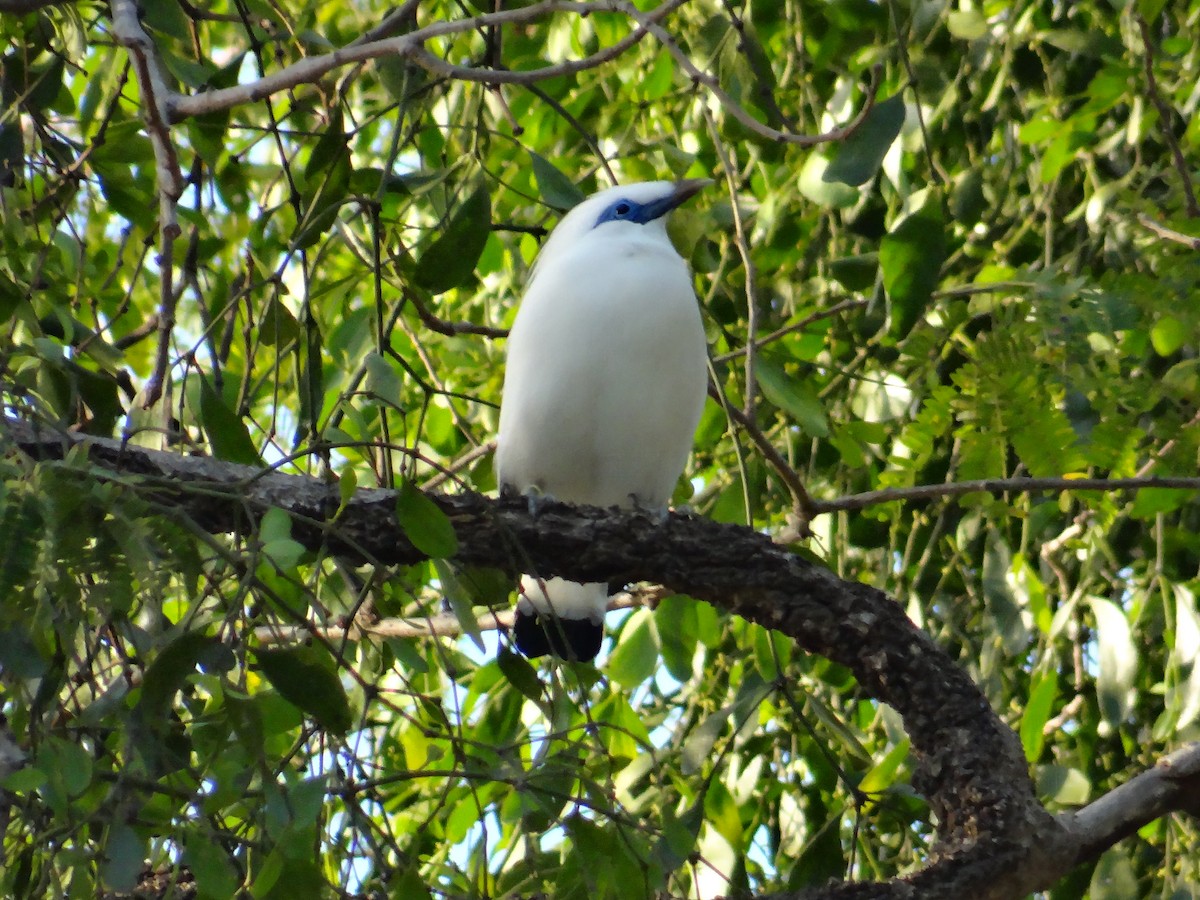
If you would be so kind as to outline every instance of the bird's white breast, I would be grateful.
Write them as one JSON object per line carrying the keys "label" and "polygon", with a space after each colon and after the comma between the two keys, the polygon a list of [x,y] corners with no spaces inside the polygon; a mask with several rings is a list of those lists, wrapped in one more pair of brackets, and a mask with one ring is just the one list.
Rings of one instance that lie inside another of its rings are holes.
{"label": "bird's white breast", "polygon": [[705,397],[706,357],[704,333],[690,275],[661,228],[621,224],[541,259],[510,334],[496,461],[500,483],[524,491],[534,487],[563,501],[601,505],[630,505],[634,496],[644,506],[666,505],[686,460]]}

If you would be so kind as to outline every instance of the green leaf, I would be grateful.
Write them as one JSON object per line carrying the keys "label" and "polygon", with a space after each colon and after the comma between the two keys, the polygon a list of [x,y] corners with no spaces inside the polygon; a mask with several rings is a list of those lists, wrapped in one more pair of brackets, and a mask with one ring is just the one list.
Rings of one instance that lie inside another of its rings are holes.
{"label": "green leaf", "polygon": [[146,670],[143,680],[138,708],[147,721],[153,721],[165,715],[175,694],[194,671],[216,640],[200,631],[190,631],[182,634],[172,640],[160,651]]}
{"label": "green leaf", "polygon": [[352,169],[352,162],[340,110],[335,109],[306,162],[300,184],[302,217],[296,228],[293,240],[295,248],[302,249],[312,246],[326,234],[336,218],[340,207],[349,197],[349,186]]}
{"label": "green leaf", "polygon": [[403,381],[387,358],[376,352],[371,352],[366,357],[365,362],[367,374],[367,389],[388,404],[396,403],[404,396]]}
{"label": "green leaf", "polygon": [[983,15],[975,10],[953,10],[947,14],[947,28],[953,36],[960,39],[971,41],[979,39],[987,34],[987,22]]}
{"label": "green leaf", "polygon": [[1037,767],[1037,790],[1039,795],[1060,806],[1075,806],[1085,804],[1091,796],[1091,785],[1085,774],[1077,769],[1063,765],[1054,764]]}
{"label": "green leaf", "polygon": [[764,395],[773,404],[788,413],[804,430],[807,435],[820,438],[829,436],[829,429],[823,406],[816,393],[802,379],[788,375],[781,364],[771,357],[764,354],[756,359],[755,372]]}
{"label": "green leaf", "polygon": [[849,291],[865,291],[874,285],[879,267],[879,261],[877,252],[859,255],[839,258],[830,261],[830,274]]}
{"label": "green leaf", "polygon": [[65,61],[61,55],[55,53],[46,65],[30,71],[29,74],[31,83],[23,99],[26,107],[33,110],[42,111],[55,101],[62,86]]}
{"label": "green leaf", "polygon": [[763,680],[772,681],[780,677],[780,667],[786,667],[791,657],[793,641],[781,632],[754,624],[751,629],[756,667]]}
{"label": "green leaf", "polygon": [[299,324],[295,317],[277,295],[273,294],[268,301],[259,324],[259,334],[263,345],[283,348],[295,341],[299,334]]}
{"label": "green leaf", "polygon": [[23,588],[34,571],[38,557],[37,541],[44,532],[44,521],[37,498],[31,490],[6,494],[0,506],[0,534],[4,534],[4,540],[0,542],[0,596],[11,597],[17,588]]}
{"label": "green leaf", "polygon": [[980,167],[974,166],[959,176],[955,181],[950,200],[950,209],[953,220],[961,225],[970,226],[979,221],[987,208],[987,200],[983,190],[984,182],[983,172]]}
{"label": "green leaf", "polygon": [[474,612],[471,595],[461,582],[452,566],[441,559],[433,559],[433,565],[438,577],[443,597],[458,620],[464,634],[470,637],[481,652],[485,649],[480,626]]}
{"label": "green leaf", "polygon": [[347,696],[338,676],[332,668],[328,652],[314,646],[283,649],[258,648],[255,652],[257,667],[276,690],[289,702],[314,719],[321,728],[336,735],[344,735],[352,726],[352,714]]}
{"label": "green leaf", "polygon": [[298,388],[300,404],[300,413],[295,440],[298,445],[305,437],[319,434],[318,419],[323,405],[324,385],[324,349],[321,329],[311,315],[306,315],[304,321],[305,341],[300,343],[295,350],[300,371]]}
{"label": "green leaf", "polygon": [[874,105],[857,129],[837,147],[836,155],[821,175],[823,181],[840,183],[856,187],[867,183],[878,171],[889,149],[900,133],[905,119],[905,105],[901,94],[896,94]]}
{"label": "green leaf", "polygon": [[1166,5],[1169,0],[1137,0],[1137,7],[1139,15],[1145,19],[1149,23],[1153,23]]}
{"label": "green leaf", "polygon": [[616,692],[594,707],[595,722],[600,726],[599,736],[607,754],[611,757],[626,761],[635,759],[646,752],[651,739],[644,723],[634,710],[623,693]]}
{"label": "green leaf", "polygon": [[1174,354],[1188,339],[1189,335],[1187,327],[1176,317],[1168,314],[1160,318],[1152,328],[1150,334],[1151,342],[1157,354],[1164,357]]}
{"label": "green leaf", "polygon": [[659,640],[662,659],[672,677],[679,681],[686,681],[692,677],[692,664],[697,645],[698,620],[695,599],[682,595],[672,595],[662,600],[654,611],[655,625]]}
{"label": "green leaf", "polygon": [[706,820],[723,836],[730,846],[736,848],[741,846],[744,831],[739,810],[732,794],[722,782],[715,779],[709,783],[708,790],[704,793],[703,802]]}
{"label": "green leaf", "polygon": [[584,200],[584,195],[570,179],[542,156],[530,150],[528,153],[541,198],[548,206],[565,212]]}
{"label": "green leaf", "polygon": [[389,881],[390,896],[409,900],[432,900],[433,895],[430,889],[423,880],[415,865],[406,869],[397,876],[393,876]]}
{"label": "green leaf", "polygon": [[946,254],[945,225],[939,197],[931,193],[923,206],[897,224],[881,241],[879,254],[885,290],[891,304],[890,332],[897,340],[905,337],[922,317],[939,279],[941,266]]}
{"label": "green leaf", "polygon": [[854,205],[858,200],[860,192],[857,188],[835,180],[826,179],[825,175],[830,165],[829,157],[815,151],[810,153],[801,169],[798,184],[799,189],[804,196],[818,205],[838,209],[846,208]]}
{"label": "green leaf", "polygon": [[224,848],[217,842],[213,841],[210,834],[198,830],[188,832],[183,855],[183,861],[192,872],[198,885],[203,885],[198,895],[201,900],[212,900],[237,896],[240,880],[229,859]]}
{"label": "green leaf", "polygon": [[200,377],[200,418],[206,434],[212,446],[214,455],[222,459],[249,465],[260,466],[262,461],[243,420],[233,413],[207,378]]}
{"label": "green leaf", "polygon": [[693,853],[703,820],[703,805],[695,802],[681,815],[677,817],[669,808],[663,815],[662,834],[653,851],[654,858],[666,871],[673,871],[685,862]]}
{"label": "green leaf", "polygon": [[1133,687],[1138,667],[1138,656],[1126,614],[1114,602],[1098,597],[1089,597],[1089,603],[1095,616],[1098,648],[1097,653],[1097,691],[1101,712],[1107,725],[1114,730],[1120,727],[1132,710],[1134,698]]}
{"label": "green leaf", "polygon": [[101,872],[105,885],[113,890],[126,893],[131,892],[137,885],[147,848],[145,843],[133,829],[126,825],[117,824],[110,827],[104,849],[104,862]]}
{"label": "green leaf", "polygon": [[410,482],[405,482],[397,492],[396,503],[396,514],[398,523],[404,531],[406,536],[416,549],[434,559],[453,557],[458,551],[457,536],[449,519],[437,504]]}
{"label": "green leaf", "polygon": [[491,209],[490,198],[485,186],[481,184],[472,191],[452,215],[443,233],[428,246],[416,264],[413,277],[417,284],[436,294],[464,284],[471,278],[491,231]]}
{"label": "green leaf", "polygon": [[659,658],[659,651],[653,624],[653,617],[649,610],[642,609],[633,613],[623,626],[617,645],[611,654],[605,668],[609,675],[626,689],[632,690],[654,675]]}
{"label": "green leaf", "polygon": [[17,623],[12,628],[0,628],[0,666],[9,676],[23,679],[39,677],[45,673],[48,667],[46,659],[39,652],[29,633]]}
{"label": "green leaf", "polygon": [[259,527],[262,554],[281,572],[292,571],[306,551],[305,547],[291,537],[292,521],[287,512],[278,508],[272,508],[265,513]]}
{"label": "green leaf", "polygon": [[859,790],[868,794],[877,794],[892,786],[899,768],[908,756],[910,744],[909,739],[904,739],[891,748],[883,758],[868,771],[859,785]]}
{"label": "green leaf", "polygon": [[1200,717],[1200,617],[1194,593],[1185,585],[1175,583],[1173,590],[1175,605],[1175,638],[1172,650],[1172,662],[1180,672],[1188,672],[1186,679],[1182,679],[1171,688],[1169,706],[1177,712],[1176,730],[1185,729]]}
{"label": "green leaf", "polygon": [[542,702],[544,689],[532,665],[521,655],[513,652],[506,647],[501,647],[497,657],[498,666],[508,680],[524,696],[536,702]]}
{"label": "green leaf", "polygon": [[682,770],[685,775],[691,775],[702,771],[706,762],[710,761],[710,754],[717,739],[724,729],[735,707],[730,704],[709,715],[699,725],[694,728],[685,741],[682,750]]}
{"label": "green leaf", "polygon": [[1058,694],[1057,673],[1050,671],[1036,676],[1020,724],[1020,736],[1027,761],[1032,764],[1037,762],[1041,757],[1045,741],[1044,728]]}
{"label": "green leaf", "polygon": [[1116,846],[1103,853],[1093,873],[1088,894],[1089,900],[1126,900],[1143,895],[1139,882],[1131,861],[1123,846]]}

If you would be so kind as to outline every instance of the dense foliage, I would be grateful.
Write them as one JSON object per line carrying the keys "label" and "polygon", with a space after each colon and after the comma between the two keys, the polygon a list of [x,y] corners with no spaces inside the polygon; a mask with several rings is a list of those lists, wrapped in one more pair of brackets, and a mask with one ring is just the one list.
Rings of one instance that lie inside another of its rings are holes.
{"label": "dense foliage", "polygon": [[[1042,794],[1056,811],[1098,796],[1200,730],[1200,501],[1187,490],[1072,490],[1058,478],[1196,475],[1200,444],[1200,272],[1193,179],[1200,169],[1200,2],[806,0],[645,4],[518,6],[483,26],[472,3],[348,4],[238,0],[145,3],[141,21],[169,87],[194,102],[358,41],[451,23],[416,52],[347,64],[276,92],[146,125],[145,83],[119,23],[129,4],[9,2],[0,20],[0,387],[6,414],[157,446],[339,479],[343,489],[401,485],[489,491],[506,328],[542,235],[579,196],[617,181],[713,176],[718,182],[676,216],[673,233],[696,273],[721,402],[709,402],[676,503],[781,535],[840,574],[885,588],[969,671],[1020,735]],[[144,864],[206,897],[365,896],[687,896],[889,877],[921,862],[932,838],[927,808],[909,787],[903,724],[832,663],[795,652],[786,640],[682,596],[610,616],[612,638],[597,667],[529,667],[496,634],[347,640],[320,630],[345,621],[439,616],[445,597],[466,622],[473,604],[508,605],[508,583],[439,561],[405,570],[341,570],[334,558],[302,552],[285,514],[233,539],[162,510],[141,482],[9,453],[0,459],[0,712],[22,759],[3,780],[1,895],[89,897],[132,889]],[[1059,886],[1054,898],[1193,897],[1200,880],[1196,821],[1162,819]],[[413,491],[399,511],[436,557],[452,546]],[[1026,476],[1051,480],[1044,489],[952,494],[955,482]],[[181,176],[175,240],[170,209],[155,131],[169,136]],[[778,137],[827,132],[870,110],[849,139],[819,143]],[[314,625],[308,645],[271,626]],[[892,492],[827,508],[820,504],[883,488]]]}

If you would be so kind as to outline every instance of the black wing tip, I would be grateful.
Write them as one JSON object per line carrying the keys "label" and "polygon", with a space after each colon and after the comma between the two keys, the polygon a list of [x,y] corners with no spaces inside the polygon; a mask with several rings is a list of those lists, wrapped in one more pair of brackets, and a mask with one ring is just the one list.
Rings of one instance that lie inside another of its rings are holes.
{"label": "black wing tip", "polygon": [[518,609],[512,631],[517,647],[523,655],[531,659],[549,655],[571,661],[590,662],[597,656],[603,640],[603,623],[585,619],[559,618]]}

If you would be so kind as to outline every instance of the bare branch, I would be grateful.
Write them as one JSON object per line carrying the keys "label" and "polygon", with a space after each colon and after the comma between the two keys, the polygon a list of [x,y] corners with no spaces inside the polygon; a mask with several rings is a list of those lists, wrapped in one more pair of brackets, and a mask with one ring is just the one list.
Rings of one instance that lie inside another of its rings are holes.
{"label": "bare branch", "polygon": [[467,322],[452,322],[439,318],[432,313],[421,299],[411,292],[406,292],[405,298],[415,308],[422,323],[431,330],[442,335],[453,336],[460,334],[472,334],[492,338],[504,338],[509,333],[507,329],[499,328]]}
{"label": "bare branch", "polygon": [[1147,477],[1142,478],[1024,478],[990,479],[875,490],[826,501],[815,501],[814,506],[817,514],[842,510],[854,510],[892,501],[949,497],[980,492],[994,494],[1016,492],[1093,490],[1111,492],[1152,488],[1161,488],[1200,491],[1200,477]]}
{"label": "bare branch", "polygon": [[[799,321],[779,328],[756,341],[755,346],[760,347],[771,343],[789,334],[802,330],[812,323],[834,316],[846,311],[863,308],[869,305],[869,301],[863,300],[845,300],[825,309],[813,313]],[[713,363],[721,363],[734,359],[747,353],[747,348],[743,347],[732,350],[713,358]]]}
{"label": "bare branch", "polygon": [[1140,214],[1138,218],[1139,223],[1149,230],[1155,233],[1158,237],[1181,244],[1195,250],[1200,250],[1200,237],[1195,237],[1167,227],[1157,222],[1145,214]]}
{"label": "bare branch", "polygon": [[800,524],[802,537],[807,535],[807,523],[821,511],[818,504],[814,503],[798,474],[765,435],[754,420],[741,410],[725,401],[724,395],[710,382],[708,394],[720,403],[727,414],[742,427],[763,456],[772,466],[792,495],[795,508],[803,520]]}
{"label": "bare branch", "polygon": [[[441,636],[454,637],[462,635],[464,631],[461,621],[455,615],[443,613],[419,618],[388,617],[373,622],[357,620],[347,624],[327,626],[286,626],[276,625],[260,626],[254,630],[255,640],[263,644],[289,644],[303,641],[313,635],[330,642],[365,639],[369,637],[392,638],[424,638]],[[607,610],[612,611],[653,604],[672,593],[662,588],[652,587],[616,594],[609,598]],[[475,621],[475,630],[482,632],[511,629],[515,615],[515,609],[488,612]]]}
{"label": "bare branch", "polygon": [[1200,217],[1200,207],[1192,183],[1188,165],[1172,129],[1173,110],[1163,98],[1159,90],[1153,64],[1153,45],[1147,20],[1139,14],[1137,20],[1144,46],[1144,65],[1147,81],[1147,91],[1159,114],[1160,123],[1164,137],[1171,152],[1175,168],[1180,177],[1186,200],[1186,210],[1190,218]]}
{"label": "bare branch", "polygon": [[158,259],[160,286],[159,334],[154,369],[144,388],[143,407],[148,409],[160,399],[167,376],[170,346],[175,319],[176,296],[173,283],[174,261],[174,242],[181,233],[177,218],[177,203],[185,187],[176,152],[169,131],[169,106],[175,95],[170,89],[151,40],[141,26],[134,0],[112,0],[113,32],[118,42],[125,47],[133,64],[141,95],[142,116],[154,150],[156,165],[156,183],[159,200],[160,253]]}
{"label": "bare branch", "polygon": [[[618,55],[643,37],[645,31],[637,29],[617,43],[581,60],[569,61],[535,70],[518,72],[457,66],[448,63],[424,50],[424,43],[433,38],[470,31],[490,25],[518,24],[536,21],[556,12],[566,12],[581,15],[617,9],[612,1],[576,2],[572,0],[543,0],[526,7],[479,15],[468,19],[437,22],[403,35],[364,43],[356,42],[327,54],[309,57],[251,83],[174,99],[171,109],[172,121],[231,108],[304,84],[314,83],[330,71],[348,65],[391,55],[405,57],[437,74],[490,84],[535,82],[597,66]],[[650,14],[651,21],[664,16],[685,0],[669,0]]]}

